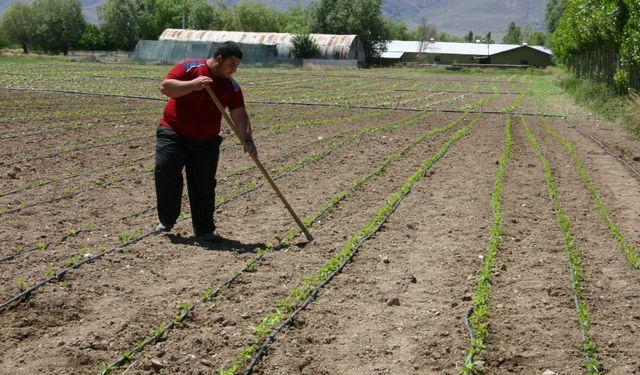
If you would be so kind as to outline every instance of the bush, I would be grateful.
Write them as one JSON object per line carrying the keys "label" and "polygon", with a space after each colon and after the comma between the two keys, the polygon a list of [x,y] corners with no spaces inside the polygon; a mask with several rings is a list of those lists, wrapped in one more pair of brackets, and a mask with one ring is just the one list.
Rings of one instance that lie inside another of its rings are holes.
{"label": "bush", "polygon": [[301,59],[305,59],[315,57],[319,52],[318,46],[309,34],[298,34],[293,37],[291,41],[292,45],[292,49],[291,51],[294,58]]}

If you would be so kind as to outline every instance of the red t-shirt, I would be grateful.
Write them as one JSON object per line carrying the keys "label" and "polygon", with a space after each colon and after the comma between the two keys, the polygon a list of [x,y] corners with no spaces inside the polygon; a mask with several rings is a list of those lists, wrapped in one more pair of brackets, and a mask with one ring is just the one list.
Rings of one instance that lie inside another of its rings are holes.
{"label": "red t-shirt", "polygon": [[[178,98],[169,98],[164,110],[160,124],[173,129],[180,135],[193,140],[207,140],[216,137],[220,132],[221,114],[205,89],[202,89]],[[190,81],[199,76],[209,76],[213,79],[212,88],[214,93],[224,107],[231,110],[245,106],[242,92],[238,83],[231,78],[219,78],[211,75],[205,59],[190,59],[177,64],[167,75],[164,79],[174,79],[184,81]]]}

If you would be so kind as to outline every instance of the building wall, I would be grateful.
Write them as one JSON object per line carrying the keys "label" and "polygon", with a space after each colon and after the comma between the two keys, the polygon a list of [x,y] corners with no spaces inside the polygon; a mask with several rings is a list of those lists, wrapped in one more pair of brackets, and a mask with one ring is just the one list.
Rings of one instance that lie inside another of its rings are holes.
{"label": "building wall", "polygon": [[[528,65],[542,67],[552,65],[552,61],[551,56],[543,52],[528,48],[519,48],[490,56],[490,64],[513,65]],[[475,64],[484,63],[484,60],[477,58],[486,58],[486,56],[478,56],[451,54],[435,54],[422,52],[420,56],[420,62],[425,63],[450,65],[455,63],[460,64]],[[418,62],[418,56],[417,52],[405,52],[400,60],[402,62]]]}
{"label": "building wall", "polygon": [[519,48],[491,56],[491,64],[503,64],[526,65],[541,67],[552,65],[552,61],[551,56],[543,52],[530,48]]}
{"label": "building wall", "polygon": [[[420,56],[421,63],[441,64],[448,65],[455,63],[466,64],[477,63],[477,61],[473,59],[473,56],[464,55],[444,54],[434,54],[422,52]],[[408,52],[403,54],[400,62],[418,62],[418,53]]]}

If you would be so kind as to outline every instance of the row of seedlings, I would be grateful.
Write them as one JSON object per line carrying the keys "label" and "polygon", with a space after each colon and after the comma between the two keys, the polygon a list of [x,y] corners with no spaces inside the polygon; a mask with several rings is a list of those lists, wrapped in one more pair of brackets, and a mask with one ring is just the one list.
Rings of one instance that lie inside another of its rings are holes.
{"label": "row of seedlings", "polygon": [[[174,317],[172,322],[161,324],[165,329],[161,331],[155,330],[151,336],[143,340],[136,341],[133,347],[123,353],[113,362],[103,364],[100,373],[105,374],[129,361],[135,353],[140,351],[146,346],[159,340],[170,330],[174,328],[189,315],[197,305],[210,301],[218,295],[222,290],[230,287],[244,272],[255,272],[261,261],[272,252],[289,246],[301,232],[300,228],[292,225],[283,235],[279,236],[276,245],[270,245],[259,250],[254,258],[248,261],[222,284],[209,287],[202,292],[202,298],[200,302],[192,303],[186,308],[181,309],[180,313]],[[366,174],[353,180],[348,187],[332,195],[327,203],[317,209],[310,215],[302,219],[305,226],[310,227],[328,212],[333,209],[346,199],[368,181],[379,175],[393,162],[403,157],[411,150],[428,138],[448,131],[460,124],[467,116],[463,115],[445,126],[428,130],[417,136],[398,152],[394,152],[389,155]]]}
{"label": "row of seedlings", "polygon": [[320,289],[332,280],[346,265],[353,257],[364,242],[374,235],[398,206],[404,197],[409,194],[413,185],[424,177],[433,164],[441,158],[450,147],[473,128],[478,117],[454,133],[433,155],[423,162],[419,168],[406,178],[399,189],[388,197],[375,214],[359,231],[348,238],[339,251],[330,258],[313,274],[305,276],[301,284],[291,289],[286,297],[277,302],[272,312],[263,317],[254,328],[255,335],[251,343],[240,350],[227,366],[219,370],[219,374],[251,373],[254,366],[264,354],[266,349],[282,329],[294,320],[296,315],[305,308],[317,295]]}

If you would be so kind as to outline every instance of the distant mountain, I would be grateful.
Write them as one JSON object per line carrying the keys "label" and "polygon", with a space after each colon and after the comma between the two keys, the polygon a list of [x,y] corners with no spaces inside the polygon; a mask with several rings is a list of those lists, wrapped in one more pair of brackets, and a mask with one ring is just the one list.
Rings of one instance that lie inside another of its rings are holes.
{"label": "distant mountain", "polygon": [[[544,17],[547,0],[392,0],[385,0],[383,6],[385,15],[395,20],[403,20],[411,27],[417,25],[423,16],[429,23],[435,24],[440,31],[459,36],[464,36],[471,30],[477,34],[484,35],[491,30],[494,41],[500,42],[509,23],[513,21],[523,27],[527,22],[534,31],[544,31]],[[89,22],[97,23],[97,6],[105,0],[81,0],[84,16]],[[296,0],[253,0],[281,10],[296,3]],[[0,12],[4,11],[14,0],[0,0]],[[226,0],[226,4],[233,5],[241,0]],[[300,0],[304,6],[308,5],[312,0]]]}

